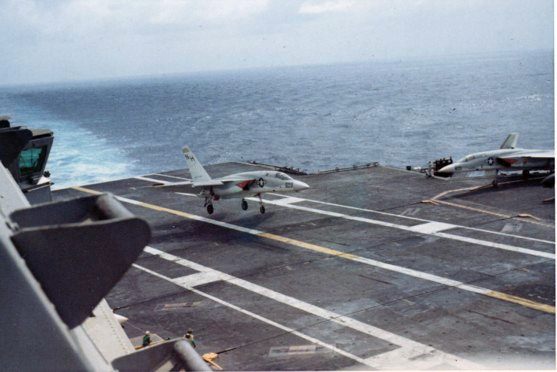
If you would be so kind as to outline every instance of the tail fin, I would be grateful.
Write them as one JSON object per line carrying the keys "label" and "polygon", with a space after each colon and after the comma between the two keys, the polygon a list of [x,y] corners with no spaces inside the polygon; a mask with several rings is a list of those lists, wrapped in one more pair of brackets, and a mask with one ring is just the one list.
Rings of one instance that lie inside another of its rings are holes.
{"label": "tail fin", "polygon": [[519,133],[510,133],[502,144],[500,148],[501,149],[513,149],[516,147],[519,135],[517,134]]}
{"label": "tail fin", "polygon": [[186,160],[192,179],[193,183],[203,183],[211,181],[212,179],[199,162],[196,157],[193,153],[189,148],[190,147],[185,146],[182,150]]}

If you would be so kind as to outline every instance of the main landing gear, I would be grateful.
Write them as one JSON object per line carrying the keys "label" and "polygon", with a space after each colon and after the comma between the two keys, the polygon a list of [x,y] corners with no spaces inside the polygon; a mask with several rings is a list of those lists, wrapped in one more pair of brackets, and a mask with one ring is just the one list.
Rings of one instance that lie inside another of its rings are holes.
{"label": "main landing gear", "polygon": [[214,212],[214,208],[212,202],[212,197],[206,197],[205,200],[204,206],[206,207],[208,214],[212,214]]}
{"label": "main landing gear", "polygon": [[495,170],[495,177],[493,181],[492,182],[492,186],[496,188],[498,187],[498,175],[499,171],[497,170]]}
{"label": "main landing gear", "polygon": [[263,214],[265,213],[265,207],[264,207],[262,198],[260,194],[258,195],[260,202],[260,213]]}
{"label": "main landing gear", "polygon": [[[260,213],[263,214],[265,213],[265,208],[262,200],[261,195],[258,195],[260,202]],[[248,209],[248,204],[246,200],[244,199],[242,199],[241,206],[244,211]]]}

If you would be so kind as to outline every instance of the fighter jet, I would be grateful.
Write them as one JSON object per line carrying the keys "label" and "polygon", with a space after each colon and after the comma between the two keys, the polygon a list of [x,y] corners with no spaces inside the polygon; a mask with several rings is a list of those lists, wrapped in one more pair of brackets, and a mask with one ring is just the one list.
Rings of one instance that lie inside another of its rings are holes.
{"label": "fighter jet", "polygon": [[523,171],[523,174],[526,178],[531,170],[546,170],[553,171],[554,167],[554,150],[537,150],[516,148],[518,137],[518,133],[510,133],[498,150],[487,151],[470,154],[459,160],[440,169],[437,173],[452,175],[462,172],[483,171],[495,171],[495,179],[492,184],[497,185],[497,176],[500,171]]}
{"label": "fighter jet", "polygon": [[298,191],[304,190],[310,188],[307,184],[301,181],[297,180],[282,172],[274,171],[255,171],[232,174],[221,178],[211,178],[190,149],[186,146],[182,150],[192,178],[191,182],[184,182],[174,183],[170,185],[164,185],[159,187],[175,187],[188,184],[195,188],[201,188],[200,195],[205,198],[205,202],[204,206],[211,215],[214,211],[213,202],[221,199],[236,198],[241,198],[241,206],[243,210],[248,210],[248,203],[244,198],[258,196],[260,203],[260,213],[265,213],[265,207],[261,195],[270,192],[280,193]]}

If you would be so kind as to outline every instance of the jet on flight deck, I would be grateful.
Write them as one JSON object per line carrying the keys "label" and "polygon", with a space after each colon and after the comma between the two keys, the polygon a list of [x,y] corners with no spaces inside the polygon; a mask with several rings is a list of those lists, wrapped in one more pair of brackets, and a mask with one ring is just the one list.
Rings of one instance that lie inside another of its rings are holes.
{"label": "jet on flight deck", "polygon": [[191,182],[180,182],[169,185],[159,186],[163,188],[168,187],[175,187],[183,185],[190,185],[194,188],[201,188],[200,195],[205,198],[205,206],[209,215],[214,212],[213,202],[221,199],[236,198],[241,198],[241,206],[243,210],[248,210],[248,203],[244,198],[258,196],[260,203],[260,213],[265,213],[265,207],[261,195],[270,192],[280,193],[298,191],[304,190],[310,188],[307,184],[301,181],[297,180],[282,172],[274,171],[255,171],[232,174],[221,178],[211,178],[190,149],[186,146],[182,150],[192,178]]}
{"label": "jet on flight deck", "polygon": [[523,171],[523,175],[527,176],[531,170],[546,170],[554,172],[554,150],[537,150],[516,148],[518,137],[518,133],[510,133],[499,149],[495,150],[474,153],[468,155],[454,163],[441,168],[437,173],[443,173],[451,176],[455,174],[463,172],[482,171],[495,171],[495,179],[492,184],[497,185],[497,176],[500,171]]}

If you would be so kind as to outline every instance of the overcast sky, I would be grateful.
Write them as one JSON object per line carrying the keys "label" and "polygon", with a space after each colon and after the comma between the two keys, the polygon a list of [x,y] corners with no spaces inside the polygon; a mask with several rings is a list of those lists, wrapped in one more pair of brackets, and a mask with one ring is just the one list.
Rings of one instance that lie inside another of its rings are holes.
{"label": "overcast sky", "polygon": [[255,67],[371,60],[417,58],[444,55],[522,50],[553,49],[553,0],[311,0],[305,1],[283,0],[82,0],[70,1],[48,0],[0,0],[0,49],[2,53],[2,64],[0,68],[0,85],[52,81],[78,80]]}

